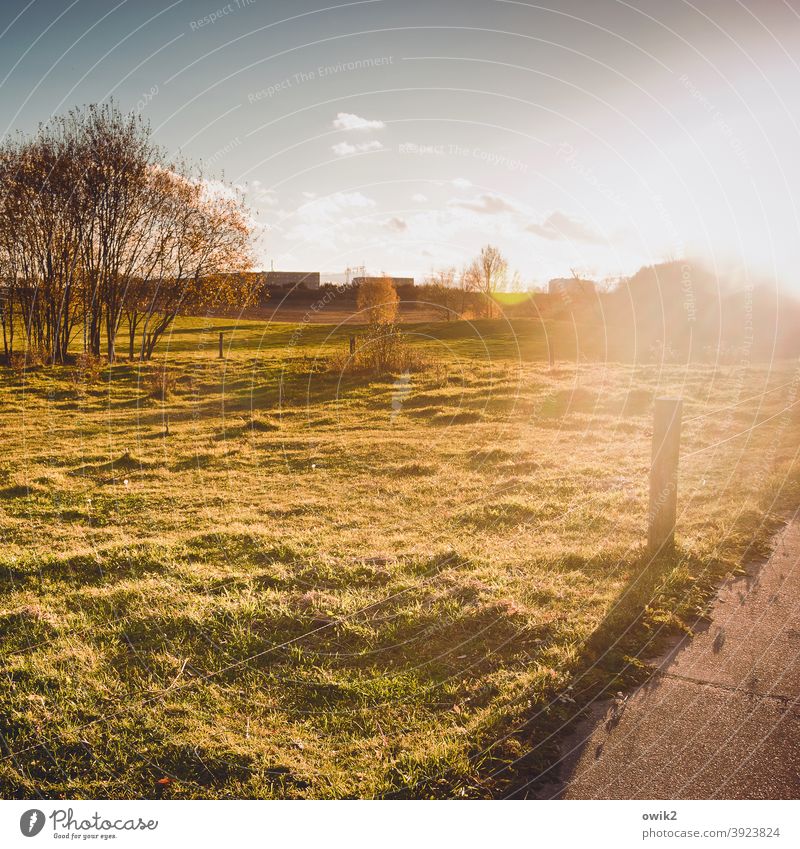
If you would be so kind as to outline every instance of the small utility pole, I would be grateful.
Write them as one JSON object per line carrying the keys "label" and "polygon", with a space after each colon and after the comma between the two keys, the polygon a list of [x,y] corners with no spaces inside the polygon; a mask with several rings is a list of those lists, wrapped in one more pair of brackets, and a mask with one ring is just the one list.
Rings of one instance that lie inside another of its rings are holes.
{"label": "small utility pole", "polygon": [[682,410],[682,398],[658,398],[655,402],[653,428],[649,499],[648,528],[648,549],[651,554],[673,549],[676,517],[678,472]]}

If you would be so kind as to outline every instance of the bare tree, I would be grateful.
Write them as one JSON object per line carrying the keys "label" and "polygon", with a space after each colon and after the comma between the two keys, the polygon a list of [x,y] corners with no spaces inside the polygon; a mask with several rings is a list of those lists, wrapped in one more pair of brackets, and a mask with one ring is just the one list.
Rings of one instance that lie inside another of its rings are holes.
{"label": "bare tree", "polygon": [[483,313],[488,317],[492,317],[496,314],[495,293],[504,289],[508,278],[508,264],[498,247],[487,245],[481,249],[480,255],[466,268],[464,275],[465,289],[479,294]]}
{"label": "bare tree", "polygon": [[455,267],[447,267],[433,270],[422,288],[421,296],[440,309],[446,320],[449,321],[460,314],[459,309],[463,313],[463,299],[460,290],[460,278]]}
{"label": "bare tree", "polygon": [[59,123],[48,129],[42,128],[32,140],[17,139],[6,143],[0,153],[0,240],[4,278],[4,308],[2,314],[7,355],[13,351],[14,324],[19,318],[30,345],[54,361],[63,361],[79,314],[74,305],[79,284],[79,250],[82,224],[75,213],[76,193],[73,188],[80,175],[74,154],[74,141]]}
{"label": "bare tree", "polygon": [[151,140],[150,129],[136,116],[125,116],[112,106],[90,106],[51,120],[31,139],[20,137],[0,145],[0,273],[3,277],[1,318],[6,356],[13,354],[15,325],[22,326],[29,348],[41,349],[52,362],[63,362],[77,329],[82,323],[84,349],[99,356],[103,337],[109,362],[116,358],[115,342],[124,317],[128,320],[129,352],[133,355],[137,333],[141,333],[140,356],[147,357],[180,310],[247,297],[239,274],[251,263],[249,219],[241,201],[231,195],[210,193],[203,177],[182,162],[171,162]]}
{"label": "bare tree", "polygon": [[230,197],[216,197],[210,194],[205,186],[173,175],[169,217],[172,225],[163,238],[157,277],[146,284],[141,356],[149,359],[158,340],[169,328],[181,310],[193,312],[214,307],[248,306],[255,293],[243,273],[252,262],[249,247],[250,231],[241,201]]}

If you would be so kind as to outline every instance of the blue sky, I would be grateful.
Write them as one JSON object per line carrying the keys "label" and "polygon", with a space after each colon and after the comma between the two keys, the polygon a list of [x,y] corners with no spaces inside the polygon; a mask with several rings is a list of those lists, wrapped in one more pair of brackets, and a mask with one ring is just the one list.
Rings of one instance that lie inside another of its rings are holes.
{"label": "blue sky", "polygon": [[710,0],[695,3],[605,0],[534,3],[499,0],[370,0],[347,3],[182,0],[178,2],[4,0],[0,22],[0,120],[3,132],[30,131],[40,121],[71,106],[114,98],[122,108],[142,111],[166,149],[204,163],[207,179],[226,178],[245,194],[262,229],[259,252],[264,266],[342,272],[347,265],[420,277],[434,267],[464,264],[487,241],[501,246],[525,287],[574,270],[598,277],[629,273],[641,265],[692,254],[740,279],[767,277],[796,287],[798,213],[794,196],[799,176],[800,13],[797,2]]}

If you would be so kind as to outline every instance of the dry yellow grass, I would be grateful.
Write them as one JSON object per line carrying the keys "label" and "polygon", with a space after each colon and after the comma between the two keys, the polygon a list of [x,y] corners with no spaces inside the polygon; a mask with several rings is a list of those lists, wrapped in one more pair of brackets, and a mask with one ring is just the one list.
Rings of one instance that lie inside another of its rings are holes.
{"label": "dry yellow grass", "polygon": [[[663,633],[697,617],[717,581],[767,540],[782,501],[796,497],[797,364],[753,368],[565,363],[552,373],[539,360],[543,339],[515,337],[506,324],[425,326],[417,344],[436,365],[420,373],[378,379],[330,373],[323,365],[348,335],[327,327],[243,325],[228,334],[229,359],[215,360],[216,325],[183,321],[163,352],[175,389],[161,401],[150,392],[152,366],[115,365],[95,384],[77,390],[68,368],[38,369],[21,377],[2,371],[0,627],[0,790],[4,796],[154,796],[159,778],[172,778],[165,793],[177,797],[488,796],[533,778],[553,760],[555,734],[591,697],[634,680]],[[686,398],[676,554],[651,565],[643,555],[652,398],[677,392]]]}

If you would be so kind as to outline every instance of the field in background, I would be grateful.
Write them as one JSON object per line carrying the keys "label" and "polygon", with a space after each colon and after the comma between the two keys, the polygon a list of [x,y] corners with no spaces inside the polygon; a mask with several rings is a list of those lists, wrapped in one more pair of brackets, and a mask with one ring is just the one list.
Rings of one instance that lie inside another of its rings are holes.
{"label": "field in background", "polygon": [[[364,319],[358,315],[355,298],[337,297],[315,311],[312,307],[324,298],[324,294],[309,292],[305,299],[288,296],[274,295],[265,305],[248,308],[244,313],[245,319],[281,323],[299,323],[359,325]],[[403,301],[399,306],[398,321],[404,323],[436,322],[444,319],[442,310],[431,304]]]}
{"label": "field in background", "polygon": [[[3,796],[204,797],[490,796],[526,783],[554,761],[558,733],[590,699],[634,681],[664,634],[697,617],[719,579],[766,543],[781,499],[795,498],[800,411],[796,362],[750,367],[604,364],[602,332],[576,343],[568,324],[548,326],[562,359],[550,372],[543,326],[533,321],[413,324],[403,327],[433,363],[424,373],[377,379],[327,372],[326,359],[346,346],[351,327],[182,320],[151,364],[117,363],[88,387],[75,380],[70,366],[0,373],[2,412],[0,598],[0,792]],[[680,393],[685,399],[676,555],[651,563],[643,556],[653,396]],[[166,361],[173,390],[164,401],[152,396],[153,375]],[[218,331],[225,331],[226,360],[217,360]]]}

